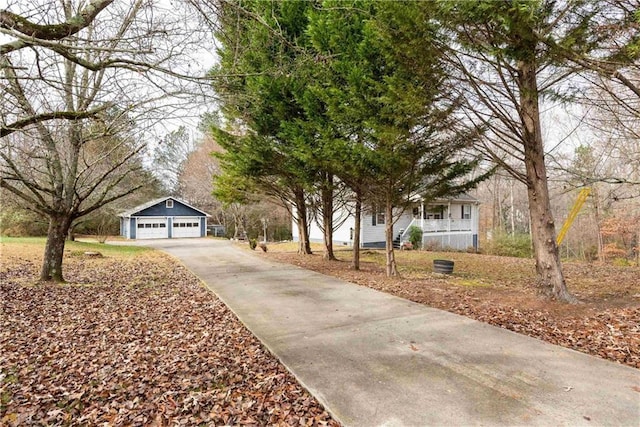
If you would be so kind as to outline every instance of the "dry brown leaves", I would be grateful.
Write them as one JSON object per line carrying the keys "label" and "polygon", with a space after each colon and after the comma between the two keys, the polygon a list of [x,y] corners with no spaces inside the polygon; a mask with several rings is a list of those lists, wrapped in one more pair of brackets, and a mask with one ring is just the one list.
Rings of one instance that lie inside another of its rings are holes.
{"label": "dry brown leaves", "polygon": [[34,285],[38,262],[29,258],[5,267],[0,274],[1,299],[0,336],[0,425],[189,425],[338,425],[324,409],[260,343],[217,298],[203,288],[197,278],[169,257],[159,253],[146,253],[129,259],[108,257],[100,259],[68,258],[65,262],[68,285]]}
{"label": "dry brown leaves", "polygon": [[[291,253],[270,252],[264,256],[313,270],[434,307],[452,312],[549,342],[640,369],[640,309],[639,298],[640,275],[638,268],[618,268],[611,266],[568,263],[565,267],[569,287],[583,302],[578,305],[568,305],[544,299],[535,293],[532,261],[518,259],[465,254],[445,254],[451,259],[456,259],[456,275],[451,277],[431,273],[430,265],[419,252],[399,255],[408,258],[400,260],[406,267],[402,278],[387,278],[378,262],[363,262],[361,272],[349,269],[349,254],[338,254],[344,261],[323,261],[321,255],[301,256]],[[422,268],[414,267],[421,262]]]}

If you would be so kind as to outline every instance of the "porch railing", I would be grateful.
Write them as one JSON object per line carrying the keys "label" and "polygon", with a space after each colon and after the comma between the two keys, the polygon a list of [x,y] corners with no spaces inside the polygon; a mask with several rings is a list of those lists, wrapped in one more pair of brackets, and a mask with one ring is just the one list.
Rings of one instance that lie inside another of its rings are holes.
{"label": "porch railing", "polygon": [[442,232],[463,231],[472,231],[472,219],[424,219],[414,218],[404,230],[401,236],[401,240],[406,240],[410,226],[416,226],[422,229],[424,233]]}

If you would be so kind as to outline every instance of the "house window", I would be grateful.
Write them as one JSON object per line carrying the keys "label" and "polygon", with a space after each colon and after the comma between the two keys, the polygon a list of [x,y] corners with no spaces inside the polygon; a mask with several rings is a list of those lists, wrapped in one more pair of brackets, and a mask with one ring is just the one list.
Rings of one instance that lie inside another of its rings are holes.
{"label": "house window", "polygon": [[166,208],[173,208],[173,200],[166,200]]}
{"label": "house window", "polygon": [[471,205],[462,205],[462,219],[471,219]]}
{"label": "house window", "polygon": [[442,205],[438,205],[434,206],[429,206],[424,212],[424,219],[443,219],[444,217],[444,206]]}
{"label": "house window", "polygon": [[384,225],[385,223],[385,214],[384,207],[379,206],[375,205],[372,209],[372,224],[373,226],[380,225]]}

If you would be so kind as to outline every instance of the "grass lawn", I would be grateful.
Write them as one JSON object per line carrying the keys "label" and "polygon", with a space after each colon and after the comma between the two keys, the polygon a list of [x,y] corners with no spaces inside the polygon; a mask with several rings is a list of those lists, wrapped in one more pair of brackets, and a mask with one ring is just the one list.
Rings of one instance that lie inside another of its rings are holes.
{"label": "grass lawn", "polygon": [[[117,256],[121,257],[132,256],[152,249],[146,247],[129,245],[113,245],[87,241],[77,241],[67,241],[65,244],[65,253],[71,255],[81,255],[85,252],[99,252],[106,256]],[[20,253],[25,253],[29,254],[35,251],[41,250],[43,254],[46,237],[29,237],[25,238],[9,237],[2,236],[0,239],[0,248],[2,256],[11,256]]]}
{"label": "grass lawn", "polygon": [[[322,260],[322,247],[317,245],[314,255],[304,256],[295,253],[296,245],[287,244],[269,244],[269,251],[260,255],[279,261],[290,263],[431,306],[456,313],[603,358],[640,368],[640,267],[634,266],[623,267],[593,263],[567,262],[563,264],[569,290],[581,300],[580,304],[570,305],[547,300],[540,295],[536,286],[534,260],[465,253],[417,251],[395,251],[401,277],[389,278],[384,275],[385,253],[381,250],[362,250],[361,255],[361,271],[350,270],[351,250],[336,251],[337,261]],[[432,268],[434,259],[447,259],[455,261],[454,275],[434,274]]]}
{"label": "grass lawn", "polygon": [[[0,245],[0,426],[49,425],[337,425],[318,403],[213,294],[206,290],[198,279],[173,258],[161,252],[141,247],[69,242],[66,247],[63,270],[67,283],[62,285],[38,283],[37,278],[44,246],[44,239],[1,239]],[[104,257],[87,257],[86,251],[100,251]]]}

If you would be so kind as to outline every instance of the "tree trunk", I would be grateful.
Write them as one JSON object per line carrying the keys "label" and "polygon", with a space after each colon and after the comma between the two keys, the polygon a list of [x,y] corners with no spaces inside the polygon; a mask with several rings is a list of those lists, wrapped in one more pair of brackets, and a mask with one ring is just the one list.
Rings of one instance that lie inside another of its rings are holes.
{"label": "tree trunk", "polygon": [[360,238],[361,222],[362,206],[361,197],[358,193],[356,195],[355,216],[353,234],[353,254],[352,267],[355,271],[360,269]]}
{"label": "tree trunk", "polygon": [[304,190],[300,189],[296,189],[294,192],[297,215],[298,216],[297,221],[299,240],[299,244],[298,253],[306,255],[312,254],[309,238],[309,233],[307,209],[306,202],[304,196]]}
{"label": "tree trunk", "polygon": [[639,222],[637,227],[636,240],[635,250],[636,260],[636,265],[640,267],[640,222]]}
{"label": "tree trunk", "polygon": [[510,179],[510,218],[511,232],[511,236],[515,236],[515,217],[514,196],[514,184],[513,179]]}
{"label": "tree trunk", "polygon": [[601,213],[601,207],[599,197],[599,192],[595,183],[592,187],[593,204],[594,208],[594,214],[596,226],[597,244],[597,256],[599,261],[604,263],[606,261],[604,251],[604,241],[601,229],[601,224],[602,220]]}
{"label": "tree trunk", "polygon": [[577,302],[576,298],[568,292],[562,271],[558,249],[556,244],[554,219],[552,215],[548,189],[539,111],[535,61],[522,61],[518,63],[520,76],[520,107],[524,127],[523,132],[528,199],[531,220],[532,238],[536,263],[538,285],[544,294],[565,302]]}
{"label": "tree trunk", "polygon": [[232,239],[234,240],[238,240],[241,226],[241,224],[238,213],[232,210],[232,214],[234,222],[234,233]]}
{"label": "tree trunk", "polygon": [[49,220],[48,232],[40,278],[41,281],[45,281],[64,282],[62,271],[62,265],[64,250],[67,234],[69,230],[71,222],[70,218],[64,216],[60,217],[52,216]]}
{"label": "tree trunk", "polygon": [[323,259],[328,260],[336,260],[333,249],[333,207],[334,203],[333,196],[333,177],[331,174],[327,174],[325,178],[325,182],[322,186],[321,192],[322,204],[322,213],[324,245],[325,249],[323,255]]}
{"label": "tree trunk", "polygon": [[69,227],[69,229],[67,233],[67,240],[72,242],[75,241],[75,235],[74,231],[75,229],[75,225],[73,225]]}
{"label": "tree trunk", "polygon": [[503,210],[502,201],[502,197],[499,176],[498,179],[498,186],[496,191],[497,197],[497,226],[500,233],[504,232]]}
{"label": "tree trunk", "polygon": [[386,274],[388,277],[395,276],[399,275],[395,258],[395,252],[393,246],[393,242],[394,238],[393,233],[393,228],[392,205],[390,200],[387,200],[385,208],[385,234],[386,256]]}
{"label": "tree trunk", "polygon": [[492,215],[492,221],[491,228],[492,232],[498,232],[499,204],[499,193],[498,195],[499,187],[498,185],[499,175],[495,174],[493,178],[493,192]]}

